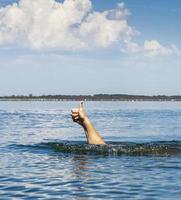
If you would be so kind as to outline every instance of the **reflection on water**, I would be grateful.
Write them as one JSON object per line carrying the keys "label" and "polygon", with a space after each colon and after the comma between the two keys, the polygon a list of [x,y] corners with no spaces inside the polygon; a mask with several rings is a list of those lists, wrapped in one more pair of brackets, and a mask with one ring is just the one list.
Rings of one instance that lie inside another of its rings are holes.
{"label": "reflection on water", "polygon": [[19,199],[111,199],[179,199],[181,195],[181,176],[180,172],[181,168],[180,146],[181,138],[181,102],[86,102],[86,108],[97,129],[101,132],[106,141],[110,144],[104,147],[85,144],[85,137],[82,130],[76,125],[72,123],[69,112],[71,108],[76,106],[78,102],[0,102],[0,199],[6,200]]}

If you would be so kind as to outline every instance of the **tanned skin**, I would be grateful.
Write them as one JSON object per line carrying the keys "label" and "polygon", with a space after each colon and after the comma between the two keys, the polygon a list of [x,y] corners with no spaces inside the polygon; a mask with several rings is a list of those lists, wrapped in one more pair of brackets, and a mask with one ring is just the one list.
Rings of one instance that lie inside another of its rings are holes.
{"label": "tanned skin", "polygon": [[90,144],[100,145],[104,145],[106,144],[103,139],[94,127],[87,115],[85,111],[83,106],[83,102],[81,102],[79,107],[77,108],[72,109],[71,112],[72,120],[82,126],[85,132],[85,133],[87,139],[87,143]]}

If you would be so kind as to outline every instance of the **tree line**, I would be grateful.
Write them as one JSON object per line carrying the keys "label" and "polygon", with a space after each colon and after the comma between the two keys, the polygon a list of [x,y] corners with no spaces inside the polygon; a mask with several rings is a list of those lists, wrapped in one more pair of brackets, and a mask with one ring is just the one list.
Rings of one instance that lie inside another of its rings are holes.
{"label": "tree line", "polygon": [[181,96],[179,95],[170,96],[162,95],[151,96],[141,95],[137,95],[119,94],[104,94],[86,95],[45,95],[35,96],[31,94],[27,95],[20,95],[2,96],[1,95],[0,100],[50,100],[69,101],[82,101],[80,100],[89,101],[181,101]]}

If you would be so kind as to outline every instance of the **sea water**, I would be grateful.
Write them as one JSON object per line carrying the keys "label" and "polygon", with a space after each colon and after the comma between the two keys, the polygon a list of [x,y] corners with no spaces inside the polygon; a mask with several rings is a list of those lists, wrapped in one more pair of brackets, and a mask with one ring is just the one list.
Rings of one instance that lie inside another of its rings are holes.
{"label": "sea water", "polygon": [[46,101],[38,102],[30,101],[6,102],[0,102],[0,200],[29,199],[81,199],[150,199],[164,199],[172,200],[181,198],[181,102],[85,102],[86,111],[97,129],[109,145],[105,146],[87,145],[84,133],[81,127],[71,121],[70,110],[78,105],[78,102],[63,102],[59,101],[51,102]]}

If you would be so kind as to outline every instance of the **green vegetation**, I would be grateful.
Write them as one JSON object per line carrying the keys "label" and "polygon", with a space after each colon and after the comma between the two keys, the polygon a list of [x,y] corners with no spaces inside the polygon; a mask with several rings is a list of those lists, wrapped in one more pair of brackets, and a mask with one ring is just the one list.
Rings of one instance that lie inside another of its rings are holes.
{"label": "green vegetation", "polygon": [[152,96],[136,95],[116,94],[105,94],[85,95],[48,95],[34,96],[31,94],[27,96],[22,95],[2,96],[0,97],[0,101],[79,101],[83,100],[92,101],[181,101],[181,96],[177,95],[173,96],[168,96],[162,95]]}

